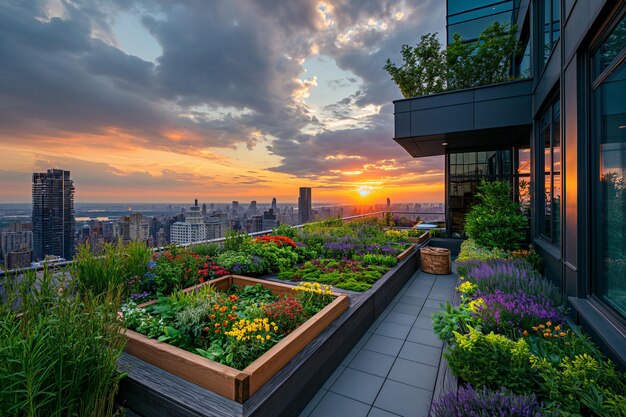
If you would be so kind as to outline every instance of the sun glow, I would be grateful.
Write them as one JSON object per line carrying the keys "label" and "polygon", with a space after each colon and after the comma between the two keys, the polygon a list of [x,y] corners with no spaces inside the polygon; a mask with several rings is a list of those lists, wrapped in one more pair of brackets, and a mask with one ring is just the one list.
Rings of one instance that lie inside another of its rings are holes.
{"label": "sun glow", "polygon": [[362,197],[366,197],[371,193],[371,189],[368,187],[363,186],[358,188],[359,195]]}

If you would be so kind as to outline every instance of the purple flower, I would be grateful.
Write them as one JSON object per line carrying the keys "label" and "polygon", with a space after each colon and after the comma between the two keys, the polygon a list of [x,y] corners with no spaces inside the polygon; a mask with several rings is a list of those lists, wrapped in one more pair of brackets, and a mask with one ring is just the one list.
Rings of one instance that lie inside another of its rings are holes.
{"label": "purple flower", "polygon": [[484,331],[491,331],[518,335],[524,330],[530,330],[534,326],[550,321],[557,323],[562,323],[564,319],[563,315],[552,303],[548,298],[526,294],[524,291],[520,290],[513,293],[507,293],[497,290],[489,294],[477,293],[477,298],[482,298],[483,303],[478,305],[476,309],[472,314],[481,320]]}
{"label": "purple flower", "polygon": [[149,293],[144,291],[145,292],[131,294],[130,298],[131,298],[132,301],[136,301],[148,298],[150,295]]}
{"label": "purple flower", "polygon": [[486,416],[499,417],[542,417],[541,409],[543,405],[538,402],[537,398],[534,394],[528,395],[518,395],[502,387],[499,391],[492,391],[483,386],[481,390],[476,391],[469,385],[459,388],[458,392],[449,392],[445,394],[432,404],[430,417],[482,417]]}

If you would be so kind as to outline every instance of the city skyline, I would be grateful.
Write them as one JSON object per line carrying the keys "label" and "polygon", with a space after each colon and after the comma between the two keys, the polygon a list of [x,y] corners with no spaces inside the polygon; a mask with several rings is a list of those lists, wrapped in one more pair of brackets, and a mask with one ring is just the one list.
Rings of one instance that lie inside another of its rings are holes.
{"label": "city skyline", "polygon": [[438,31],[443,38],[445,6],[441,1],[404,2],[379,1],[356,5],[339,2],[263,2],[263,6],[243,1],[198,3],[105,1],[92,4],[47,0],[35,4],[9,0],[0,11],[0,42],[7,46],[1,63],[0,96],[7,109],[0,116],[0,153],[6,156],[0,169],[0,203],[28,202],[30,173],[54,167],[71,171],[77,187],[76,202],[131,202],[186,201],[196,198],[206,201],[293,199],[301,186],[314,188],[318,201],[371,204],[389,197],[394,201],[443,201],[443,157],[415,160],[389,141],[394,128],[391,100],[400,96],[382,67],[386,58],[399,59],[398,44],[416,44],[419,33]]}

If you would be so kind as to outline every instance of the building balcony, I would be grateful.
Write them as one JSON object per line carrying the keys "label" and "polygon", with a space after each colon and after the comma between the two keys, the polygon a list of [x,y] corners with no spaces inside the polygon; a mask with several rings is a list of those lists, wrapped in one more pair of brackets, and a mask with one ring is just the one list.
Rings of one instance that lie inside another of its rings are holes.
{"label": "building balcony", "polygon": [[394,101],[394,109],[395,129],[394,140],[398,143],[414,157],[442,155],[447,151],[457,151],[516,146],[522,144],[528,145],[529,137],[532,124],[532,78],[508,82]]}

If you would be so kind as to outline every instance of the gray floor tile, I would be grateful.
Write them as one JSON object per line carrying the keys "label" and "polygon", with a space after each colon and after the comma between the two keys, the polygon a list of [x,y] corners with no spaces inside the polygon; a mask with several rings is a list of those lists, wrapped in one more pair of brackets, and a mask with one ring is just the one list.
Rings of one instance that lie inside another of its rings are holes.
{"label": "gray floor tile", "polygon": [[376,329],[374,333],[380,335],[405,340],[412,326],[405,326],[385,321],[383,321]]}
{"label": "gray floor tile", "polygon": [[344,367],[347,367],[348,365],[356,355],[361,349],[363,347],[357,347],[355,346],[348,354],[341,363],[340,365]]}
{"label": "gray floor tile", "polygon": [[330,388],[335,382],[346,368],[345,366],[339,366],[331,375],[324,384],[322,388],[325,389],[330,389]]}
{"label": "gray floor tile", "polygon": [[423,307],[428,307],[440,309],[442,304],[445,306],[445,302],[444,302],[437,300],[431,299],[427,299]]}
{"label": "gray floor tile", "polygon": [[432,331],[432,321],[431,317],[423,316],[417,318],[413,326],[415,328],[419,328]]}
{"label": "gray floor tile", "polygon": [[431,392],[418,388],[390,380],[387,380],[383,386],[375,402],[374,406],[383,410],[391,412],[401,416],[412,417],[426,417],[429,409],[432,396]]}
{"label": "gray floor tile", "polygon": [[406,341],[397,357],[433,366],[438,367],[441,359],[442,349],[443,348],[430,346],[423,344]]}
{"label": "gray floor tile", "polygon": [[385,379],[374,375],[353,369],[348,368],[344,371],[331,388],[330,391],[353,399],[371,405],[374,401]]}
{"label": "gray floor tile", "polygon": [[373,407],[370,411],[368,415],[368,417],[396,417],[399,415],[386,411]]}
{"label": "gray floor tile", "polygon": [[403,340],[388,337],[376,334],[374,334],[368,341],[363,348],[369,350],[389,355],[396,356],[399,352],[403,344]]}
{"label": "gray floor tile", "polygon": [[432,329],[424,329],[418,328],[414,326],[409,333],[407,337],[407,341],[419,343],[440,348],[443,346],[443,342],[435,335]]}
{"label": "gray floor tile", "polygon": [[422,316],[431,317],[432,315],[433,314],[438,312],[441,311],[439,307],[428,307],[424,306],[420,312],[420,316]]}
{"label": "gray floor tile", "polygon": [[307,405],[304,410],[300,413],[299,417],[308,417],[316,406],[317,406],[323,397],[327,392],[328,391],[324,389],[320,389]]}
{"label": "gray floor tile", "polygon": [[421,306],[414,305],[412,304],[407,304],[399,302],[393,308],[391,312],[395,312],[417,316],[421,310]]}
{"label": "gray floor tile", "polygon": [[367,331],[363,336],[357,343],[355,346],[355,347],[359,347],[359,348],[365,345],[365,344],[369,339],[373,333],[372,331]]}
{"label": "gray floor tile", "polygon": [[404,296],[400,298],[399,303],[402,303],[409,304],[417,306],[422,306],[426,300],[427,299],[423,297],[419,297],[411,295],[404,295]]}
{"label": "gray floor tile", "polygon": [[418,315],[413,315],[391,311],[385,318],[384,322],[388,322],[397,324],[405,326],[412,326],[414,322]]}
{"label": "gray floor tile", "polygon": [[452,291],[443,293],[445,292],[431,291],[433,292],[429,293],[428,298],[431,299],[446,302],[444,301],[450,300],[452,299],[454,294]]}
{"label": "gray floor tile", "polygon": [[366,417],[371,407],[368,405],[332,392],[328,392],[314,409],[310,416],[311,417],[345,417],[349,416],[354,417]]}
{"label": "gray floor tile", "polygon": [[396,358],[395,357],[372,351],[366,350],[361,350],[352,361],[349,365],[349,367],[357,370],[383,377],[386,377],[390,370]]}
{"label": "gray floor tile", "polygon": [[387,378],[406,384],[407,384],[433,392],[438,369],[435,367],[407,360],[398,358],[395,362]]}

